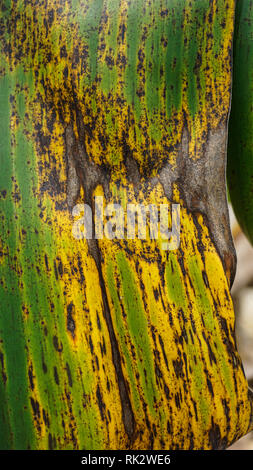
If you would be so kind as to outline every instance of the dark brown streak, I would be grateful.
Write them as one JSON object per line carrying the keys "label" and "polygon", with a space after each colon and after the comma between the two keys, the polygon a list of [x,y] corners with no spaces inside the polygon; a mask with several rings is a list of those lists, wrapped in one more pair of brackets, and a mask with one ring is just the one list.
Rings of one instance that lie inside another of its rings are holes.
{"label": "dark brown streak", "polygon": [[[108,181],[102,169],[89,160],[84,147],[84,130],[82,121],[82,117],[78,114],[78,118],[79,142],[76,142],[72,126],[67,126],[65,136],[68,161],[71,159],[71,173],[68,172],[68,178],[74,175],[74,181],[68,181],[68,200],[69,208],[73,207],[75,201],[79,191],[79,185],[82,184],[84,188],[86,203],[92,206],[92,192],[98,183],[103,184],[105,190],[105,194],[107,194],[106,188],[108,188]],[[112,357],[118,383],[119,392],[121,401],[123,423],[128,437],[132,441],[134,437],[135,425],[134,416],[129,396],[128,387],[123,374],[121,361],[121,357],[114,329],[109,306],[106,289],[102,272],[102,264],[100,250],[96,239],[87,240],[90,254],[93,256],[97,267],[103,302],[103,311],[109,333],[112,351]],[[93,234],[94,232],[94,219],[93,221]]]}

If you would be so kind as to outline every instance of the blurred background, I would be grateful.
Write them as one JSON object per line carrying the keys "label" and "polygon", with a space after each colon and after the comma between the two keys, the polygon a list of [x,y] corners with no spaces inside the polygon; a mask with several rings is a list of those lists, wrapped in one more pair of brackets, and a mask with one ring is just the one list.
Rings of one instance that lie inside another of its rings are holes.
{"label": "blurred background", "polygon": [[[251,388],[253,388],[253,248],[248,241],[242,232],[236,220],[235,216],[230,206],[230,219],[233,237],[237,255],[237,271],[235,281],[231,291],[234,304],[236,319],[236,328],[237,346],[243,362],[245,373]],[[230,450],[253,450],[253,431],[238,441],[228,449]]]}

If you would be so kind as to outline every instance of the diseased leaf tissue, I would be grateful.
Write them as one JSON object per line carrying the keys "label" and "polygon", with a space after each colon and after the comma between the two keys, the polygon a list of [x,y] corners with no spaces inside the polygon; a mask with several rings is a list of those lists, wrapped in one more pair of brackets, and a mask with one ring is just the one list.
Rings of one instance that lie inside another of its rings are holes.
{"label": "diseased leaf tissue", "polygon": [[[231,59],[235,0],[103,0],[16,0],[2,0],[1,5],[1,147],[0,189],[1,193],[0,371],[0,448],[5,449],[203,449],[224,448],[250,430],[251,404],[248,397],[248,387],[235,343],[233,308],[229,290],[235,271],[235,255],[229,227],[225,188],[226,135],[231,92]],[[75,240],[72,235],[74,204],[88,203],[92,208],[95,196],[103,196],[106,204],[181,204],[181,246],[175,251],[162,251],[161,240],[84,240]]]}

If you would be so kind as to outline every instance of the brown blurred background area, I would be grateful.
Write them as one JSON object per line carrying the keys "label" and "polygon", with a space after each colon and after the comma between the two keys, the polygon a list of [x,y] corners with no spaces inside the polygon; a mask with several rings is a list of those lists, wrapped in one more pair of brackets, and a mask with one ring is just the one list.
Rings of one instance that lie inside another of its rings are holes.
{"label": "brown blurred background area", "polygon": [[[230,219],[232,232],[237,255],[237,271],[234,284],[231,291],[234,304],[236,319],[236,332],[237,344],[240,355],[243,362],[245,373],[251,388],[253,388],[253,248],[250,244],[245,236],[242,232],[236,220],[235,216],[230,206]],[[228,450],[253,450],[253,431],[231,446]]]}

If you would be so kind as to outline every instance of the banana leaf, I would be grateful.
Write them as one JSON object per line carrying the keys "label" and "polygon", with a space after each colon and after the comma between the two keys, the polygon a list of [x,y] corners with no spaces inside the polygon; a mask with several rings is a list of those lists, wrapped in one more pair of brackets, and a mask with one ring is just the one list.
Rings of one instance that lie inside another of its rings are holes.
{"label": "banana leaf", "polygon": [[[223,449],[252,429],[252,403],[235,337],[235,317],[230,291],[235,273],[236,259],[229,223],[225,179],[227,132],[232,80],[232,48],[235,13],[235,0],[47,0],[2,0],[1,7],[0,119],[1,127],[0,216],[1,220],[0,295],[0,449]],[[127,236],[126,213],[130,206],[168,206],[168,225],[172,236],[151,235],[151,218],[147,217],[146,237]],[[84,236],[85,210],[89,215],[88,206],[92,214],[89,238]],[[123,210],[123,237],[117,222]],[[173,207],[180,206],[180,215],[173,219]],[[96,201],[100,203],[98,217],[95,221]]]}

